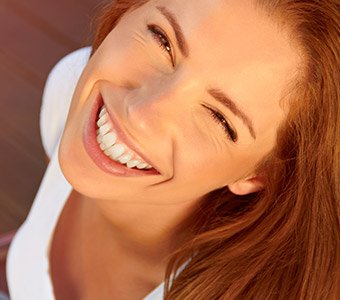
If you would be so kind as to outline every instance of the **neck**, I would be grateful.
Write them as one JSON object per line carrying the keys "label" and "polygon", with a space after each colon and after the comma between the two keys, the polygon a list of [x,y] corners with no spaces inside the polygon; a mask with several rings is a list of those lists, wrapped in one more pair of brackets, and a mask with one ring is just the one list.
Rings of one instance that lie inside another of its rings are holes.
{"label": "neck", "polygon": [[188,234],[184,229],[179,231],[178,225],[187,218],[192,211],[196,202],[168,205],[159,205],[128,203],[122,203],[110,201],[90,199],[82,196],[84,207],[83,211],[87,218],[86,222],[90,228],[86,232],[92,232],[97,237],[102,236],[103,240],[108,242],[107,245],[114,245],[115,250],[129,258],[154,264],[166,260],[167,256],[179,245],[183,243]]}

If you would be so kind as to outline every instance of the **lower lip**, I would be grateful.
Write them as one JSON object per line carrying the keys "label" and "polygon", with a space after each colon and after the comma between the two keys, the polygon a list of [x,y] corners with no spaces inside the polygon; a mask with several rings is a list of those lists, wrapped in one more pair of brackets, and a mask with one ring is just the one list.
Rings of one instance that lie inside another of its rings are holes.
{"label": "lower lip", "polygon": [[103,106],[103,101],[101,95],[99,94],[96,99],[91,111],[90,116],[85,126],[83,133],[83,141],[84,147],[87,153],[96,165],[102,170],[109,174],[123,176],[127,177],[136,176],[155,175],[159,175],[159,172],[153,168],[148,170],[130,169],[127,166],[114,161],[107,157],[100,148],[97,141],[97,126],[96,124],[99,112],[99,109]]}

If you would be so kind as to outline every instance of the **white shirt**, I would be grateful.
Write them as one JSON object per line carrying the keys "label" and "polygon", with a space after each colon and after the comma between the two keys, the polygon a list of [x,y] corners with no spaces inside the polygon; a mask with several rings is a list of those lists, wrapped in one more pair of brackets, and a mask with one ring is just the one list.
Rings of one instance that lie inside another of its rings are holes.
{"label": "white shirt", "polygon": [[[49,248],[53,233],[62,210],[72,190],[71,186],[64,177],[61,171],[58,159],[58,152],[59,144],[66,120],[72,96],[80,76],[89,59],[91,48],[87,47],[76,51],[63,58],[52,70],[49,75],[44,89],[40,117],[40,126],[42,141],[45,151],[51,159],[29,213],[26,219],[17,232],[10,246],[7,258],[6,272],[10,296],[11,300],[55,300],[49,268]],[[164,281],[143,299],[146,300],[163,300]],[[184,263],[179,272],[188,264]]]}

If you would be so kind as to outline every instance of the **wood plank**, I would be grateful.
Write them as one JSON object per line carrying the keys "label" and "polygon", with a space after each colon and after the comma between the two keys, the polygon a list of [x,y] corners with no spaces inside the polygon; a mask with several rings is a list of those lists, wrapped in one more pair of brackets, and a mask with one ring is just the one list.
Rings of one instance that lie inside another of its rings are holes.
{"label": "wood plank", "polygon": [[5,3],[0,10],[0,18],[2,25],[0,28],[0,36],[4,42],[0,43],[0,52],[7,56],[10,60],[22,65],[40,80],[40,88],[41,88],[49,71],[59,59],[74,49],[61,44],[52,37],[41,31],[30,23],[29,20],[24,19],[19,16],[11,8],[7,6],[5,1]]}
{"label": "wood plank", "polygon": [[31,150],[34,153],[41,152],[39,129],[39,115],[42,91],[37,87],[23,78],[18,70],[18,66],[12,64],[5,60],[7,58],[0,55],[0,81],[2,86],[0,90],[0,122],[4,125],[0,128],[0,132],[21,144],[23,148]]}
{"label": "wood plank", "polygon": [[63,0],[56,1],[54,0],[44,0],[46,1],[36,0],[25,1],[19,0],[3,0],[6,4],[9,7],[24,19],[29,20],[32,24],[48,35],[53,37],[61,44],[63,44],[68,47],[74,49],[88,44],[90,22],[93,17],[92,10],[90,7],[86,7],[83,3],[75,1]]}
{"label": "wood plank", "polygon": [[44,153],[41,145],[39,133],[39,122],[40,92],[32,85],[23,79],[15,72],[11,72],[0,59],[0,80],[2,87],[0,90],[0,155],[6,159],[0,159],[0,200],[0,233],[17,228],[24,220],[27,214],[36,193],[46,166],[44,162]]}

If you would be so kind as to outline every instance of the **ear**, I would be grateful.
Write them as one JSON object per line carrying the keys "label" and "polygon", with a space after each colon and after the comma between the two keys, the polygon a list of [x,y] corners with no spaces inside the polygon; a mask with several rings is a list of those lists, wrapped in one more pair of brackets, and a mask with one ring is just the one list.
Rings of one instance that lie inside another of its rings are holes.
{"label": "ear", "polygon": [[229,185],[228,186],[229,190],[233,193],[237,195],[244,195],[252,193],[257,192],[263,189],[265,185],[264,186],[264,181],[262,177],[260,176],[251,176],[246,178],[237,181]]}

